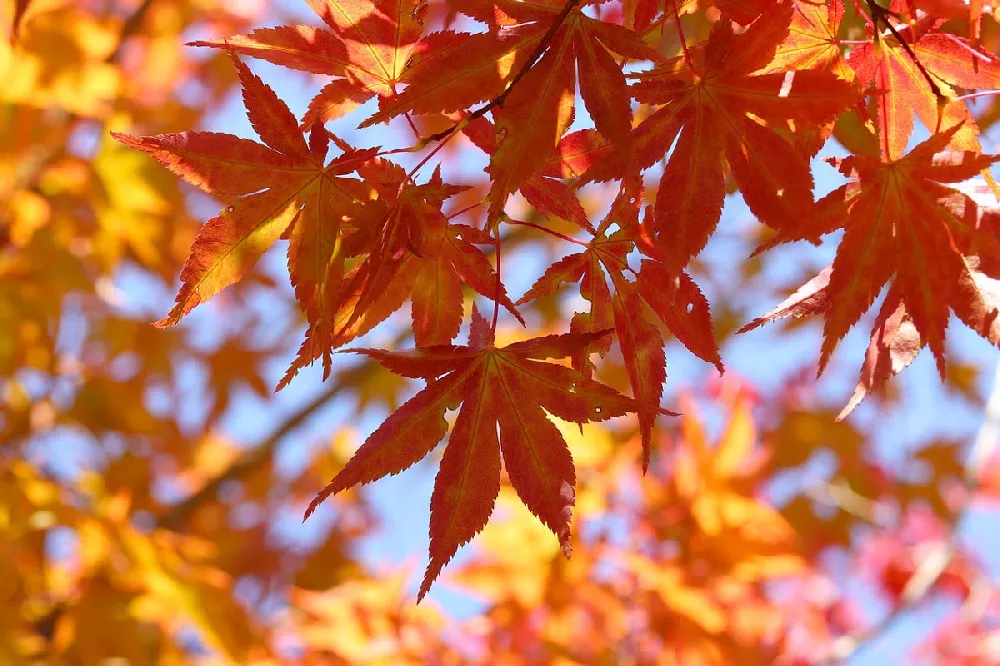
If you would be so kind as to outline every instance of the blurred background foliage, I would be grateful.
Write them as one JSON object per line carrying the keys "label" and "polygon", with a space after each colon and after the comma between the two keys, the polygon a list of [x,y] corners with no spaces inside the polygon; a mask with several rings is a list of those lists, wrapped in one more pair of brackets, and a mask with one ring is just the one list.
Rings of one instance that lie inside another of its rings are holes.
{"label": "blurred background foliage", "polygon": [[[762,233],[737,196],[728,202],[722,229],[691,269],[711,303],[727,371],[723,377],[671,341],[666,403],[685,415],[661,422],[650,474],[639,474],[637,432],[629,419],[564,430],[579,476],[573,560],[564,561],[554,538],[504,489],[495,519],[450,568],[426,603],[413,605],[434,460],[376,487],[339,495],[303,527],[302,510],[380,419],[418,388],[368,362],[339,358],[328,382],[307,371],[280,395],[271,393],[304,329],[277,248],[252,273],[176,329],[156,330],[148,323],[164,313],[193,234],[216,206],[140,153],[110,141],[109,131],[152,134],[207,127],[252,136],[235,94],[235,75],[225,53],[184,46],[195,39],[218,39],[262,26],[310,20],[298,0],[1,0],[0,73],[0,664],[748,664],[879,663],[889,657],[947,664],[1000,664],[999,539],[995,528],[1000,499],[1000,463],[994,455],[970,471],[964,460],[976,438],[995,439],[997,416],[986,408],[993,355],[987,343],[956,327],[944,385],[925,357],[844,423],[834,420],[856,381],[856,367],[869,328],[853,333],[820,384],[814,377],[819,326],[790,323],[735,337],[734,332],[827,263],[828,249],[792,247],[745,260]],[[504,240],[508,290],[518,296],[565,247],[522,227]],[[467,143],[456,141],[442,154],[453,179],[473,186],[467,201],[480,199],[488,182]],[[316,81],[252,63],[300,115]],[[529,313],[539,327],[560,331],[578,303],[564,294],[544,299]],[[405,342],[409,324],[404,310],[365,338],[387,347]],[[989,97],[975,104],[991,152],[1000,107]],[[625,370],[613,352],[598,370],[602,380],[628,391]],[[583,203],[595,216],[608,202],[609,190],[596,186],[583,191]],[[650,31],[649,40],[667,54],[679,50],[674,33]],[[691,39],[708,31],[701,13],[683,17]],[[985,19],[982,44],[996,51],[997,24]],[[424,134],[445,127],[446,119],[421,118]],[[381,130],[386,144],[408,127]],[[350,141],[351,121],[332,128]],[[521,200],[521,219],[535,215]]]}

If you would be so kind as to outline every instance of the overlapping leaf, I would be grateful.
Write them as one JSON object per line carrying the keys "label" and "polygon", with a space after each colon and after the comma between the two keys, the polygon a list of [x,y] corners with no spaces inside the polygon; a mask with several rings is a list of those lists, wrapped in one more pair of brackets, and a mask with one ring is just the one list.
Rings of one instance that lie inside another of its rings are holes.
{"label": "overlapping leaf", "polygon": [[427,183],[416,186],[399,166],[383,159],[373,159],[359,167],[359,172],[380,196],[369,207],[375,211],[369,225],[345,242],[345,255],[359,258],[335,290],[327,290],[326,306],[331,315],[322,326],[311,326],[297,357],[279,384],[282,389],[300,369],[320,358],[324,359],[325,375],[330,371],[330,351],[347,343],[368,331],[398,309],[409,298],[413,305],[414,336],[418,346],[448,343],[457,335],[463,312],[462,286],[466,285],[487,298],[495,299],[523,322],[501,283],[498,287],[493,268],[484,253],[474,245],[494,243],[488,234],[470,227],[450,223],[440,209],[444,201],[464,188],[445,184],[437,170]]}
{"label": "overlapping leaf", "polygon": [[816,2],[812,0],[799,0],[794,3],[794,10],[789,27],[788,37],[777,47],[774,59],[767,65],[766,71],[779,72],[794,70],[820,69],[832,71],[845,79],[853,79],[853,72],[843,58],[838,34],[844,17],[845,9],[843,0],[830,0],[826,2]]}
{"label": "overlapping leaf", "polygon": [[887,160],[897,160],[904,154],[914,127],[914,118],[919,117],[924,126],[934,132],[958,126],[958,130],[953,133],[951,147],[960,150],[981,151],[978,139],[979,129],[964,101],[954,99],[957,89],[1000,88],[1000,61],[993,55],[978,51],[967,39],[937,31],[933,20],[928,18],[897,32],[907,43],[908,49],[893,36],[883,36],[871,44],[863,44],[852,51],[848,61],[862,83],[873,88],[876,95],[877,119],[882,155]]}
{"label": "overlapping leaf", "polygon": [[[568,255],[549,267],[522,298],[521,303],[553,293],[561,284],[579,282],[581,296],[591,303],[589,312],[577,313],[571,321],[571,332],[592,333],[613,327],[620,345],[634,396],[643,404],[659,404],[666,375],[666,363],[659,326],[663,325],[696,355],[722,369],[722,364],[713,334],[708,302],[692,279],[684,271],[672,271],[661,261],[645,259],[637,273],[629,268],[627,257],[635,249],[638,226],[637,198],[633,190],[622,188],[609,213],[584,251]],[[648,468],[654,413],[639,414],[643,445],[643,468]],[[589,373],[590,369],[586,356],[579,356],[573,360],[580,370]],[[620,226],[617,231],[609,233],[612,224]],[[605,346],[597,349],[603,355],[609,348]],[[614,291],[608,287],[609,278]]]}
{"label": "overlapping leaf", "polygon": [[195,45],[232,49],[239,53],[303,71],[337,77],[321,90],[311,102],[303,124],[307,127],[345,115],[373,97],[388,98],[395,92],[395,85],[404,79],[404,70],[423,33],[423,22],[427,7],[426,0],[308,0],[309,4],[329,29],[300,25],[257,30],[248,35],[231,37],[222,41],[197,41]]}
{"label": "overlapping leaf", "polygon": [[[630,136],[631,112],[625,78],[613,54],[635,60],[660,60],[660,56],[628,28],[584,15],[574,3],[554,0],[537,3],[501,2],[492,7],[480,2],[455,2],[456,9],[491,26],[492,30],[484,34],[441,33],[430,37],[412,70],[407,89],[364,124],[383,121],[405,112],[448,112],[466,108],[478,102],[506,94],[501,107],[494,109],[498,147],[491,159],[491,220],[499,216],[507,199],[542,166],[572,121],[577,69],[587,74],[580,77],[580,93],[598,131],[626,154]],[[516,86],[505,94],[507,84],[523,73]]]}

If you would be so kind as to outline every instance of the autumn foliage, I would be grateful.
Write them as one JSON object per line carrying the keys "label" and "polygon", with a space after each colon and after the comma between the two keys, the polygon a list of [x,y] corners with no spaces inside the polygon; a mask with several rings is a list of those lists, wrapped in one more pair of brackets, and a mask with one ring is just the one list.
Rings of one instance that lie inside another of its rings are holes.
{"label": "autumn foliage", "polygon": [[[896,658],[934,664],[1000,664],[996,543],[984,531],[1000,499],[1000,389],[984,387],[978,375],[1000,341],[1000,189],[992,175],[991,130],[1000,116],[1000,10],[990,2],[934,0],[266,0],[1,0],[0,109],[0,664],[198,663],[311,664],[830,664],[858,660],[896,631]],[[423,575],[383,558],[414,513],[429,501],[429,557]],[[935,609],[933,632],[906,629],[927,608]],[[304,425],[326,413],[319,437]]]}

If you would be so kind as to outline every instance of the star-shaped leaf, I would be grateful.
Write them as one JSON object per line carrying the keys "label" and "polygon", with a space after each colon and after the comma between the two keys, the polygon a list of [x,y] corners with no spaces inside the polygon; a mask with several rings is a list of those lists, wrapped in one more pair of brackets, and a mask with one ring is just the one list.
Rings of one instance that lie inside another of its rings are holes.
{"label": "star-shaped leaf", "polygon": [[377,149],[347,150],[339,157],[326,164],[328,141],[325,129],[315,127],[308,145],[292,113],[275,93],[234,56],[233,61],[239,74],[248,115],[263,144],[228,134],[193,132],[145,137],[114,134],[120,142],[148,153],[178,175],[229,205],[202,227],[181,272],[182,284],[173,309],[157,325],[172,326],[199,304],[241,279],[259,258],[294,222],[289,261],[299,298],[306,313],[315,314],[317,305],[316,291],[331,278],[328,268],[341,226],[358,220],[363,214],[368,189],[357,179],[343,178],[373,156]]}
{"label": "star-shaped leaf", "polygon": [[633,411],[657,411],[657,406],[644,405],[565,366],[543,361],[573,355],[607,334],[565,334],[532,339],[497,349],[490,340],[489,324],[475,312],[469,346],[444,345],[399,352],[366,349],[350,350],[370,356],[398,375],[427,379],[428,386],[391,415],[365,442],[340,473],[317,495],[306,512],[307,517],[331,494],[405,470],[429,454],[446,434],[445,411],[461,407],[439,468],[431,500],[430,559],[417,600],[424,596],[441,570],[461,546],[483,529],[491,514],[500,489],[501,454],[511,483],[523,502],[559,539],[565,554],[569,555],[571,513],[574,502],[575,471],[570,450],[546,413],[574,423],[601,421]]}
{"label": "star-shaped leaf", "polygon": [[[727,18],[717,22],[703,48],[691,48],[690,59],[678,58],[645,74],[634,75],[640,80],[631,88],[639,102],[660,105],[656,111],[634,130],[632,140],[638,169],[648,168],[675,144],[660,181],[651,231],[670,268],[681,268],[707,244],[719,221],[725,193],[727,165],[752,212],[764,223],[779,230],[798,226],[810,216],[813,203],[809,157],[778,133],[793,117],[796,131],[830,122],[858,96],[852,84],[827,71],[799,69],[790,80],[784,73],[767,73],[779,44],[788,34],[794,7],[789,3],[782,3],[763,15],[738,36]],[[627,165],[612,156],[584,175],[584,180],[607,180],[628,172]]]}

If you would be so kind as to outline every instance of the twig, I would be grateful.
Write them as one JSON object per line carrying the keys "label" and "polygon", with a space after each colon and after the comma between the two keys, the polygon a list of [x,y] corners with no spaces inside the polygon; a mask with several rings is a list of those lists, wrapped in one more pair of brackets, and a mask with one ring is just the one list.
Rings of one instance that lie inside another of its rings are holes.
{"label": "twig", "polygon": [[817,502],[836,508],[862,520],[877,528],[886,529],[895,521],[890,508],[861,495],[852,489],[845,479],[841,479],[831,482],[822,482],[805,489],[805,495]]}
{"label": "twig", "polygon": [[254,448],[246,452],[226,469],[184,500],[168,509],[157,522],[158,528],[175,529],[181,526],[195,510],[206,501],[215,496],[221,486],[227,481],[240,478],[250,473],[267,461],[284,438],[352,383],[342,380],[330,386],[310,402],[303,406],[262,442]]}
{"label": "twig", "polygon": [[582,246],[587,247],[587,243],[561,233],[531,222],[512,219],[506,220],[509,224],[533,228],[564,241]]}
{"label": "twig", "polygon": [[106,58],[106,62],[111,63],[116,63],[120,57],[122,49],[126,41],[138,31],[145,17],[155,0],[144,0],[129,17],[125,20],[115,50]]}
{"label": "twig", "polygon": [[697,76],[698,74],[694,66],[693,60],[688,47],[682,25],[679,10],[677,4],[677,0],[671,0],[672,4],[673,13],[680,43],[686,64],[690,73]]}
{"label": "twig", "polygon": [[996,451],[1000,429],[1000,363],[995,367],[993,385],[986,404],[984,421],[978,431],[964,468],[963,482],[967,495],[964,506],[955,519],[948,537],[931,545],[903,588],[899,603],[885,618],[863,632],[842,636],[834,642],[831,657],[818,663],[828,665],[845,662],[865,649],[897,623],[907,613],[923,602],[950,564],[958,551],[958,534],[967,516],[972,497],[978,489],[984,467]]}

